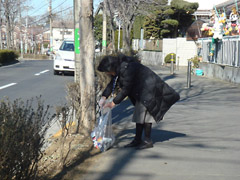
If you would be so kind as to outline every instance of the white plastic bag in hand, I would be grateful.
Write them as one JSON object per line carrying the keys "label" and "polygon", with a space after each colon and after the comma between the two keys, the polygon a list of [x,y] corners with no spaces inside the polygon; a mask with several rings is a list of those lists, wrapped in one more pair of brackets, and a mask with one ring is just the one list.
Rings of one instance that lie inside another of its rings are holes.
{"label": "white plastic bag in hand", "polygon": [[106,97],[101,97],[100,102],[99,100],[99,105],[101,108],[105,105],[106,101]]}

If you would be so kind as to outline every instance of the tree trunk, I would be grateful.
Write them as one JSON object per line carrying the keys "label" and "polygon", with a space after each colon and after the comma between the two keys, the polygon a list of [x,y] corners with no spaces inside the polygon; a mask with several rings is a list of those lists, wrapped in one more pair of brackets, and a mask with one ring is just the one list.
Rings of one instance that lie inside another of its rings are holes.
{"label": "tree trunk", "polygon": [[93,0],[80,0],[80,23],[79,21],[80,29],[80,81],[81,103],[82,108],[81,127],[82,132],[86,135],[89,135],[92,129],[93,122],[95,122],[95,84],[94,61],[94,54],[95,44],[93,30]]}

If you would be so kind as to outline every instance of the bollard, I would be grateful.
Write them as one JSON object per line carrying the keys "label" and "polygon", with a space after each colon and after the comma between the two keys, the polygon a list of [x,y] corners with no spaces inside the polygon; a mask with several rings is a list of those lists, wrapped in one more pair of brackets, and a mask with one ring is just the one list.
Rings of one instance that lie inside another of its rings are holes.
{"label": "bollard", "polygon": [[190,61],[188,61],[188,65],[187,76],[187,88],[190,88],[191,86],[191,70],[192,62]]}
{"label": "bollard", "polygon": [[173,52],[171,55],[171,71],[170,69],[171,72],[169,73],[174,74],[174,65]]}
{"label": "bollard", "polygon": [[178,55],[177,66],[177,70],[179,70],[179,65],[180,57]]}

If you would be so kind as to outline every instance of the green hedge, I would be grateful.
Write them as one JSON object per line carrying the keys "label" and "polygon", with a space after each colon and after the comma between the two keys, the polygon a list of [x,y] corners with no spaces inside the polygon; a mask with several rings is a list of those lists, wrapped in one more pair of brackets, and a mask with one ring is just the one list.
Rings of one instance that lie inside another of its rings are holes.
{"label": "green hedge", "polygon": [[19,57],[18,53],[12,50],[0,50],[0,64],[5,64],[10,63],[14,61]]}
{"label": "green hedge", "polygon": [[176,54],[174,53],[169,53],[165,58],[165,60],[164,58],[165,63],[171,63],[171,54],[173,54],[173,59],[175,64],[176,60]]}

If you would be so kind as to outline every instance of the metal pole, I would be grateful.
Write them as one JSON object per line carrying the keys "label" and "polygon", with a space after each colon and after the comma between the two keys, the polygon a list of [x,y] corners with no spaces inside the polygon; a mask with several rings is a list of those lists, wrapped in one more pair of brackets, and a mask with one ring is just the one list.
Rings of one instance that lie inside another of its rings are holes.
{"label": "metal pole", "polygon": [[79,36],[80,32],[79,30],[80,24],[79,25],[80,17],[80,0],[74,0],[74,41],[75,57],[75,72],[74,76],[75,82],[79,82],[80,80],[80,34]]}
{"label": "metal pole", "polygon": [[191,70],[192,62],[190,61],[188,61],[188,65],[187,78],[187,88],[190,88],[191,86]]}
{"label": "metal pole", "polygon": [[28,33],[27,35],[28,31],[28,15],[26,18],[26,23],[25,34],[26,32],[25,37],[25,53],[27,53],[28,47]]}
{"label": "metal pole", "polygon": [[179,61],[180,57],[178,55],[177,62],[177,70],[179,70]]}
{"label": "metal pole", "polygon": [[53,35],[52,20],[52,0],[49,0],[49,11],[50,25],[50,52],[54,51],[53,50]]}
{"label": "metal pole", "polygon": [[120,28],[121,30],[120,26],[121,28],[120,21],[120,17],[119,19],[118,23],[119,22],[118,35],[118,52],[120,49]]}
{"label": "metal pole", "polygon": [[144,30],[145,29],[141,28],[141,33],[140,46],[140,50],[143,50],[143,44],[144,34]]}
{"label": "metal pole", "polygon": [[174,63],[173,52],[171,55],[171,68],[170,71],[171,69],[171,74],[174,74]]}

